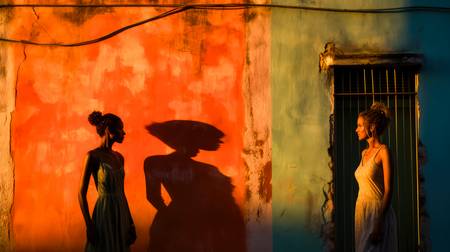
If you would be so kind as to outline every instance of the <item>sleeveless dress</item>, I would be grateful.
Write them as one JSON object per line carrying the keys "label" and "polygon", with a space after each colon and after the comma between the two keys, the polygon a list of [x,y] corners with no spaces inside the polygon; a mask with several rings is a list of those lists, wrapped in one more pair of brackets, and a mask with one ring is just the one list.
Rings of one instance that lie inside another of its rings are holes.
{"label": "sleeveless dress", "polygon": [[382,233],[382,238],[380,242],[373,244],[370,239],[370,235],[376,223],[376,219],[382,212],[382,200],[384,191],[383,168],[375,163],[375,157],[382,147],[380,147],[373,156],[368,159],[366,163],[363,162],[363,157],[355,172],[355,176],[359,186],[359,190],[355,208],[355,252],[397,252],[397,227],[395,213],[390,205],[386,213]]}
{"label": "sleeveless dress", "polygon": [[92,244],[88,242],[84,251],[92,252],[96,252],[100,251],[105,252],[116,252],[129,251],[130,229],[133,222],[131,216],[126,198],[124,194],[124,170],[122,165],[120,169],[115,168],[104,162],[101,162],[98,170],[94,177],[97,186],[98,196],[92,216],[94,224],[96,228],[96,243]]}

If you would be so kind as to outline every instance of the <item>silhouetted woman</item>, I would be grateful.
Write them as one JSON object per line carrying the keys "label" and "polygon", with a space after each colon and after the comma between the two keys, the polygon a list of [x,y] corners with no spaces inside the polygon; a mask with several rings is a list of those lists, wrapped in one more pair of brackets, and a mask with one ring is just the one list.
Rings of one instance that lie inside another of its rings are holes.
{"label": "silhouetted woman", "polygon": [[392,173],[392,167],[389,149],[386,145],[382,144],[380,140],[381,135],[389,124],[389,111],[387,107],[380,103],[375,103],[367,110],[360,113],[357,122],[356,132],[360,141],[366,140],[369,146],[362,151],[362,156],[360,164],[355,172],[355,176],[359,186],[359,190],[355,208],[355,248],[356,252],[388,252],[397,251],[397,235],[396,218],[391,203],[393,186]]}
{"label": "silhouetted woman", "polygon": [[[124,159],[122,155],[111,149],[114,143],[122,143],[125,135],[122,119],[113,114],[107,114],[103,115],[99,112],[95,111],[90,114],[88,119],[91,124],[95,126],[98,134],[101,138],[101,146],[88,152],[82,177],[81,186],[79,194],[79,202],[86,225],[87,233],[87,240],[86,251],[129,251],[129,246],[136,240],[136,234],[134,225],[126,198],[124,192]],[[93,177],[98,194],[98,198],[91,218],[86,197],[90,178]]]}
{"label": "silhouetted woman", "polygon": [[[220,252],[241,252],[246,250],[245,237],[245,227],[242,215],[232,195],[233,187],[230,178],[224,175],[214,166],[193,160],[200,149],[207,150],[217,150],[224,135],[220,130],[208,124],[192,121],[175,120],[161,123],[156,123],[146,126],[150,133],[176,150],[169,155],[151,156],[145,159],[144,166],[146,178],[147,198],[152,205],[158,210],[151,226],[149,251],[156,252],[166,251],[203,252],[209,251]],[[168,206],[161,197],[161,184],[166,189],[172,199]]]}

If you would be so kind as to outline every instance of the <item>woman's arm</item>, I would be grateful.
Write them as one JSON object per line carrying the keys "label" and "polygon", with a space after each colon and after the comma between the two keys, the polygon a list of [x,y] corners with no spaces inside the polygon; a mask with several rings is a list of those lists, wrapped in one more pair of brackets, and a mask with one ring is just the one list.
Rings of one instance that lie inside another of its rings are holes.
{"label": "woman's arm", "polygon": [[389,150],[387,147],[383,147],[380,151],[379,160],[375,160],[376,164],[377,163],[381,162],[383,170],[384,190],[382,201],[382,209],[380,215],[378,218],[373,230],[372,229],[371,238],[372,242],[376,243],[381,241],[384,221],[386,214],[389,209],[391,203],[392,195],[393,184],[392,175],[392,168]]}
{"label": "woman's arm", "polygon": [[95,227],[93,222],[89,213],[89,209],[86,195],[88,190],[89,182],[91,176],[96,167],[96,163],[97,163],[89,152],[84,163],[84,169],[82,177],[81,182],[80,190],[78,196],[80,207],[86,224],[88,240],[92,243],[95,241]]}
{"label": "woman's arm", "polygon": [[389,149],[387,147],[383,147],[380,152],[380,156],[383,169],[384,187],[384,192],[382,202],[382,213],[379,220],[383,220],[390,206],[392,198],[393,181],[392,176],[392,166]]}
{"label": "woman's arm", "polygon": [[146,195],[147,199],[157,210],[161,210],[167,207],[161,195],[161,182],[153,175],[151,171],[154,167],[153,168],[154,165],[151,158],[147,158],[144,162],[144,168],[146,184]]}

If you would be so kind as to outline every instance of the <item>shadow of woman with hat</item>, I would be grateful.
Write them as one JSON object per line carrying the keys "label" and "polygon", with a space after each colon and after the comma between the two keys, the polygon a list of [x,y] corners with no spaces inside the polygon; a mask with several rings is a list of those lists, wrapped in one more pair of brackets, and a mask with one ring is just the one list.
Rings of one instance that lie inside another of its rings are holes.
{"label": "shadow of woman with hat", "polygon": [[[215,151],[219,148],[224,133],[212,125],[196,121],[180,120],[173,120],[160,123],[155,123],[145,126],[150,134],[156,137],[176,151],[167,155],[148,156],[144,163],[147,198],[157,211],[150,229],[150,238],[149,251],[155,252],[166,251],[193,251],[197,252],[208,251],[237,251],[235,252],[246,251],[245,225],[241,212],[232,195],[233,187],[230,178],[224,175],[215,167],[192,159],[201,150]],[[166,204],[161,195],[161,184],[166,189],[171,198],[171,202]]]}

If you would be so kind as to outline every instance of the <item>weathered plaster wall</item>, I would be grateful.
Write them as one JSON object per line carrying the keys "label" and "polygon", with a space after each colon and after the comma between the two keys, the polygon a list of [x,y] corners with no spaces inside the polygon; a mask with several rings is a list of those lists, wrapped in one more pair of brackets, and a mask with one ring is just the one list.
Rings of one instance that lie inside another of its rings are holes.
{"label": "weathered plaster wall", "polygon": [[[98,144],[95,129],[88,124],[87,115],[94,109],[118,114],[124,121],[127,134],[124,143],[116,148],[125,156],[126,179],[125,184],[127,197],[138,229],[138,241],[132,248],[136,251],[145,250],[148,242],[148,229],[155,211],[145,199],[145,189],[142,162],[146,156],[171,152],[169,148],[145,132],[144,125],[156,121],[176,119],[190,119],[210,123],[225,132],[224,144],[217,152],[201,152],[196,159],[215,165],[225,174],[232,177],[235,187],[235,198],[243,210],[248,223],[249,247],[255,251],[261,248],[270,248],[271,238],[271,154],[269,62],[268,11],[246,12],[242,10],[224,11],[192,10],[135,28],[103,42],[87,46],[70,48],[27,46],[3,43],[1,48],[8,51],[8,57],[15,60],[4,65],[9,72],[20,68],[17,78],[17,103],[12,119],[12,139],[15,179],[10,178],[1,185],[15,182],[13,228],[16,251],[44,250],[48,251],[81,250],[85,242],[84,226],[77,199],[83,159],[86,152]],[[103,8],[99,9],[53,8],[16,8],[4,36],[47,42],[76,42],[100,36],[112,30],[155,15],[168,9],[154,8]],[[91,210],[95,200],[95,189],[91,183],[89,198]],[[14,88],[16,76],[7,83]],[[6,221],[12,221],[7,214],[2,214]],[[11,200],[12,191],[4,191]]]}
{"label": "weathered plaster wall", "polygon": [[[245,14],[247,24],[246,29],[246,38],[247,46],[245,72],[243,82],[246,124],[245,124],[243,156],[247,171],[246,198],[248,237],[249,242],[248,247],[249,251],[272,251],[272,138],[270,68],[270,10],[260,8],[256,9],[249,9]],[[266,1],[258,1],[262,3]]]}
{"label": "weathered plaster wall", "polygon": [[[0,46],[0,251],[9,251],[13,248],[12,231],[11,211],[13,202],[14,178],[14,168],[11,156],[11,147],[10,143],[11,137],[11,117],[14,106],[15,99],[14,94],[15,83],[12,77],[13,71],[6,66],[13,61],[8,54],[8,48]],[[10,19],[13,15],[11,11],[0,9],[0,36],[5,36]]]}

